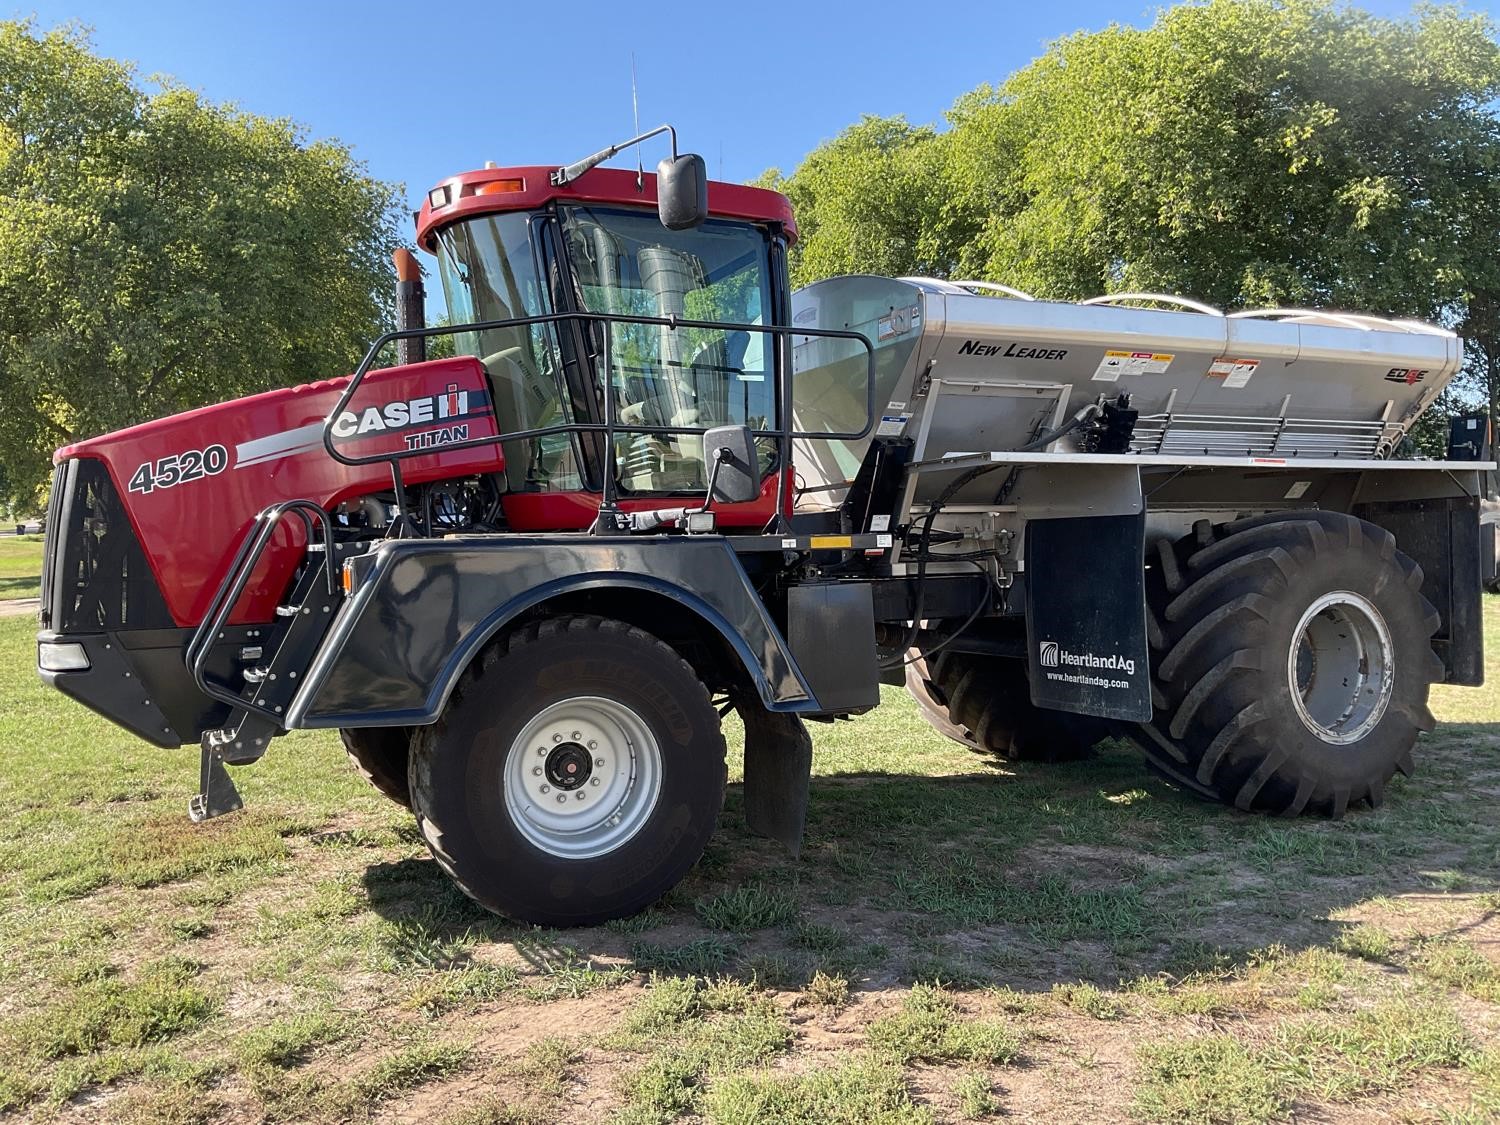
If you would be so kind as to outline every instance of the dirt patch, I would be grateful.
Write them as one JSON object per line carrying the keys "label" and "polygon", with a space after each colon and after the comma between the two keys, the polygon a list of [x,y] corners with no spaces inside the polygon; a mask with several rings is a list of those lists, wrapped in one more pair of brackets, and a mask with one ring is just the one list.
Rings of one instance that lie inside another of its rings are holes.
{"label": "dirt patch", "polygon": [[0,618],[33,615],[39,614],[40,598],[0,599]]}

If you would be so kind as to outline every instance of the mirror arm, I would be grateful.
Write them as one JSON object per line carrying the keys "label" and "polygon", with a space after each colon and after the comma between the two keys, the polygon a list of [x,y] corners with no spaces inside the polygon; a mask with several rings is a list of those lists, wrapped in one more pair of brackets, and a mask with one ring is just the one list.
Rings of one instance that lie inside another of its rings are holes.
{"label": "mirror arm", "polygon": [[664,132],[670,135],[672,156],[674,160],[678,158],[677,137],[674,126],[668,124],[664,124],[636,136],[599,151],[577,162],[555,169],[550,175],[550,181],[553,186],[563,186],[627,148]]}
{"label": "mirror arm", "polygon": [[705,500],[702,507],[694,510],[696,512],[706,512],[710,510],[714,500],[714,493],[721,466],[726,459],[733,456],[733,452],[727,447],[720,446],[713,451],[713,463],[707,484]]}

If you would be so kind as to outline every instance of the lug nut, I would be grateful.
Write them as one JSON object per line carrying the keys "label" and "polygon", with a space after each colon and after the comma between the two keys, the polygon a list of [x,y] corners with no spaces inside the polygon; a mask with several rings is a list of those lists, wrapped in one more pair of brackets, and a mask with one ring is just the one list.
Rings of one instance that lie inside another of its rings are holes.
{"label": "lug nut", "polygon": [[581,738],[581,731],[572,731],[571,737],[575,742]]}
{"label": "lug nut", "polygon": [[543,773],[543,769],[539,766],[533,767],[532,772],[534,776],[541,776]]}
{"label": "lug nut", "polygon": [[544,745],[543,747],[539,747],[537,752],[539,756],[545,757],[547,753],[547,749]]}
{"label": "lug nut", "polygon": [[557,798],[558,803],[565,803],[567,798],[565,794],[558,794],[556,800]]}
{"label": "lug nut", "polygon": [[580,801],[584,800],[586,797],[586,793],[581,790],[576,793],[576,799]]}
{"label": "lug nut", "polygon": [[594,751],[598,749],[598,745],[597,741],[593,740],[588,740],[587,747],[590,751]]}
{"label": "lug nut", "polygon": [[596,767],[603,768],[606,764],[604,759],[601,756],[600,758],[596,758],[594,763]]}
{"label": "lug nut", "polygon": [[540,788],[540,792],[544,794],[550,793],[551,789],[550,785],[543,784]]}
{"label": "lug nut", "polygon": [[552,743],[560,743],[563,739],[561,734],[553,734],[552,739]]}
{"label": "lug nut", "polygon": [[596,787],[600,785],[600,781],[597,777],[590,779],[590,785]]}

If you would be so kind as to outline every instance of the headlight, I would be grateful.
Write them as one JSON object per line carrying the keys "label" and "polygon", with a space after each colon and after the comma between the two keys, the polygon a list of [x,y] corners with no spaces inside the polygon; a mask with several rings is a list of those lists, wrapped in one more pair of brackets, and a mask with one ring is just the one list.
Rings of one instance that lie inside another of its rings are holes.
{"label": "headlight", "polygon": [[41,670],[50,672],[79,671],[89,670],[91,665],[83,644],[75,642],[38,642],[38,665]]}

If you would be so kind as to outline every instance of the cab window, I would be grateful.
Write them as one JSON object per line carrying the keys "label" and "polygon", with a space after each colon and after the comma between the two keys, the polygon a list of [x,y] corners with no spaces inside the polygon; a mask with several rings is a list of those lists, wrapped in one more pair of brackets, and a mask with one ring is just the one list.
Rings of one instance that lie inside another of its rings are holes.
{"label": "cab window", "polygon": [[[582,305],[586,311],[763,326],[770,322],[769,245],[765,232],[749,224],[712,220],[693,230],[676,232],[665,229],[654,212],[580,206],[563,209],[564,238]],[[628,425],[703,427],[736,424],[767,430],[775,427],[774,337],[737,328],[679,328],[611,322],[607,362],[600,365],[612,380],[618,421]],[[617,475],[622,490],[638,492],[697,492],[707,485],[701,437],[620,433],[616,439]],[[763,468],[769,467],[775,443],[763,441]]]}
{"label": "cab window", "polygon": [[[454,224],[439,233],[437,258],[450,322],[462,323],[525,318],[548,313],[548,299],[536,265],[526,213],[486,216]],[[559,391],[559,355],[554,325],[549,323],[457,334],[454,338],[456,351],[479,358],[486,368],[501,430],[511,432],[565,424],[573,418]],[[574,491],[583,487],[575,436],[560,434],[504,444],[507,482],[513,491]]]}

